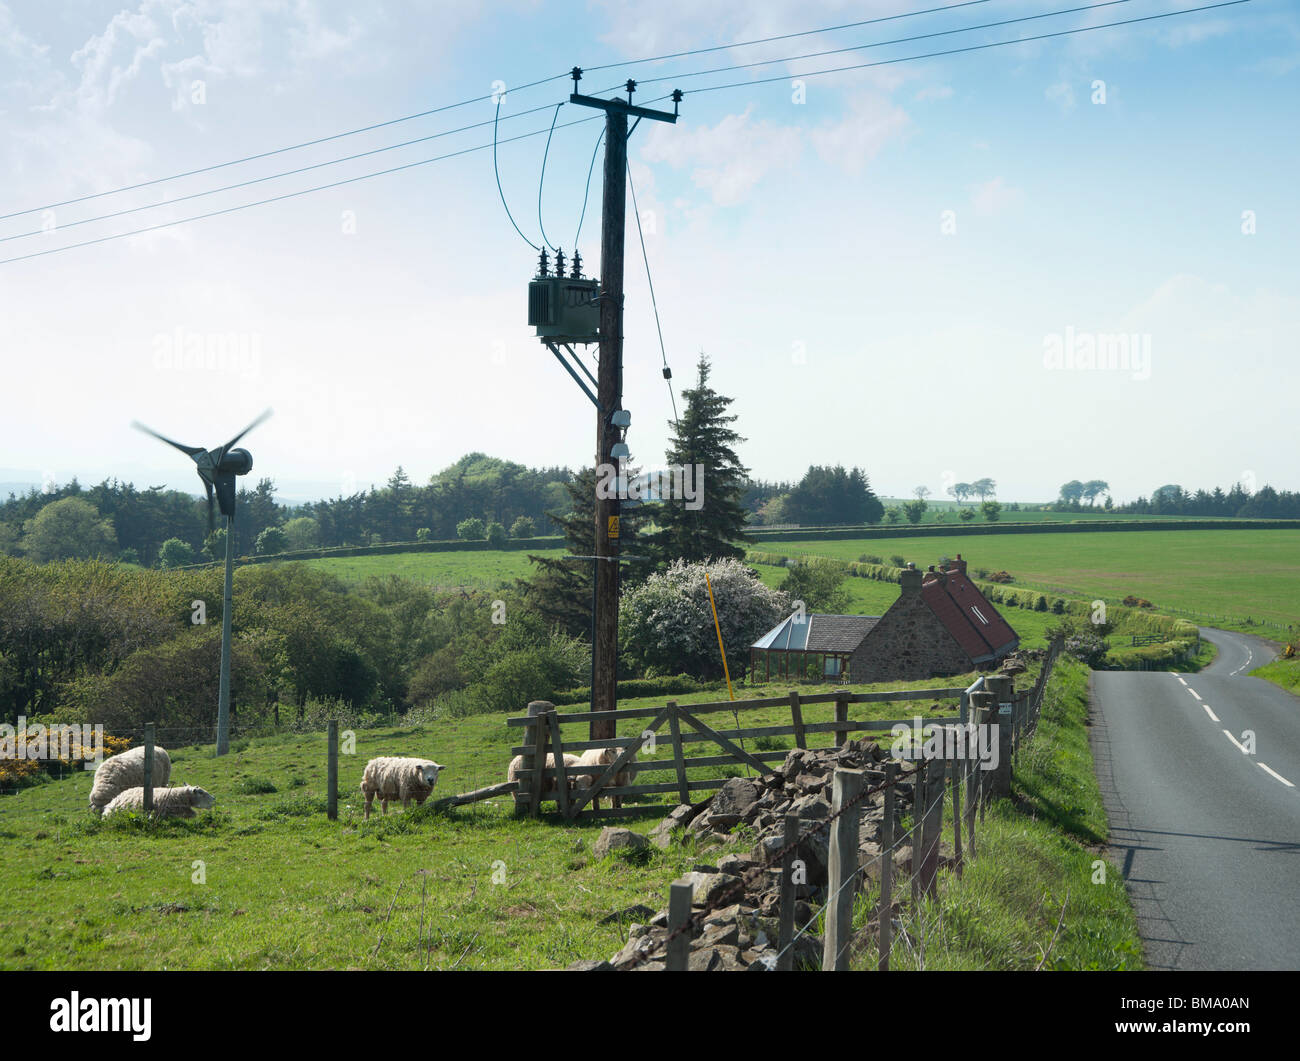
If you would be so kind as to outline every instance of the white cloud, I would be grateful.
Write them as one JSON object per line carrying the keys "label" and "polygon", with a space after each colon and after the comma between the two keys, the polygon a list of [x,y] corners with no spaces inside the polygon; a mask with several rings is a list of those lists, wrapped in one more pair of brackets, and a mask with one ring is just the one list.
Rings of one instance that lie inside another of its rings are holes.
{"label": "white cloud", "polygon": [[802,147],[800,130],[767,122],[751,120],[752,105],[740,114],[727,115],[712,127],[699,127],[689,131],[673,127],[669,136],[657,126],[647,139],[641,155],[649,162],[664,162],[676,168],[691,167],[691,177],[696,186],[708,191],[717,206],[739,205],[770,170],[790,166],[799,156]]}
{"label": "white cloud", "polygon": [[952,87],[947,85],[938,85],[924,88],[920,90],[915,94],[914,99],[919,102],[929,100],[941,100],[951,98],[954,93]]}
{"label": "white cloud", "polygon": [[902,109],[877,94],[856,96],[850,103],[846,117],[838,122],[815,129],[810,133],[810,139],[823,160],[842,167],[851,173],[859,173],[876,155],[890,139],[901,134],[909,125],[908,116]]}
{"label": "white cloud", "polygon": [[1070,111],[1077,105],[1073,85],[1068,81],[1060,81],[1048,86],[1045,92],[1046,98],[1057,105],[1063,111]]}
{"label": "white cloud", "polygon": [[998,176],[972,189],[971,201],[977,213],[983,216],[990,216],[1002,212],[1018,203],[1022,197],[1022,190],[1007,185],[1002,176]]}

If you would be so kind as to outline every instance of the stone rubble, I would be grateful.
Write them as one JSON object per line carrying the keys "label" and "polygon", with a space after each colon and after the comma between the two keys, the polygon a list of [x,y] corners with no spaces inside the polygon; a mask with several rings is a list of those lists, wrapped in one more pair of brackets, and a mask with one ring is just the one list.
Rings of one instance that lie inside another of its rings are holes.
{"label": "stone rubble", "polygon": [[[697,852],[732,841],[731,830],[745,826],[754,840],[752,850],[723,853],[716,864],[699,864],[684,878],[692,884],[695,911],[718,904],[693,930],[689,968],[696,971],[774,970],[779,926],[780,863],[759,873],[755,868],[782,849],[785,813],[798,810],[804,835],[813,823],[831,817],[832,776],[836,768],[865,769],[868,786],[883,782],[885,753],[871,738],[862,738],[831,749],[794,749],[774,772],[761,778],[731,778],[704,803],[679,805],[650,832],[647,841],[664,850],[684,836],[696,836]],[[626,945],[607,961],[576,962],[571,969],[620,969],[629,967],[642,951],[653,948],[653,958],[638,965],[639,969],[664,969],[668,917],[666,907],[645,922],[631,924]],[[801,840],[794,856],[806,863],[807,881],[796,886],[796,932],[826,900],[829,829]],[[884,793],[874,793],[862,802],[859,837],[863,877],[878,880],[881,874],[880,842],[884,812]],[[805,932],[794,944],[794,968],[821,966],[822,939]],[[894,855],[895,880],[910,873],[911,848],[900,845]],[[913,785],[903,780],[897,784],[896,812],[901,815],[910,804]],[[604,830],[595,851],[636,843],[625,839],[606,840]]]}

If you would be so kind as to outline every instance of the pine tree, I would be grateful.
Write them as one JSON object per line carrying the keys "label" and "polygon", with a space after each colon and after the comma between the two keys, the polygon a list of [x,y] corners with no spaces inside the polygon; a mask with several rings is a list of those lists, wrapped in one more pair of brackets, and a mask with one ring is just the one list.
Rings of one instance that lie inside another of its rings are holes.
{"label": "pine tree", "polygon": [[650,549],[657,566],[664,567],[676,559],[691,561],[743,557],[745,552],[734,543],[750,540],[745,536],[746,513],[742,503],[750,471],[743,466],[733,447],[746,440],[730,427],[738,417],[726,413],[733,401],[708,386],[711,368],[708,358],[701,352],[696,386],[683,392],[685,407],[674,428],[666,458],[669,468],[691,469],[699,499],[691,502],[681,497],[671,497],[654,506],[652,516],[658,528],[648,536]]}
{"label": "pine tree", "polygon": [[[563,515],[548,511],[546,515],[565,536],[568,557],[550,558],[530,554],[527,559],[538,568],[532,580],[520,580],[519,587],[528,603],[550,622],[557,624],[569,635],[590,641],[592,619],[592,587],[595,544],[595,500],[597,479],[594,467],[580,469],[565,486],[570,502],[571,510]],[[640,508],[624,504],[620,520],[620,554],[627,558],[620,564],[622,585],[635,584],[647,573],[650,566],[643,557],[643,542],[637,534],[643,521]]]}

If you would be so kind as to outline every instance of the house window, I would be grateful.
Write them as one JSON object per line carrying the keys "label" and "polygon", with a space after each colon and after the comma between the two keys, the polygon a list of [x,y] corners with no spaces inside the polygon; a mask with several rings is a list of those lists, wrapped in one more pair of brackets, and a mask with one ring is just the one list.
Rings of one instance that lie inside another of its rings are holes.
{"label": "house window", "polygon": [[972,610],[976,616],[980,619],[980,621],[986,625],[989,623],[988,619],[982,614],[977,606],[972,606]]}
{"label": "house window", "polygon": [[828,657],[825,661],[825,667],[824,672],[825,676],[830,677],[840,676],[842,666],[842,660],[837,657]]}

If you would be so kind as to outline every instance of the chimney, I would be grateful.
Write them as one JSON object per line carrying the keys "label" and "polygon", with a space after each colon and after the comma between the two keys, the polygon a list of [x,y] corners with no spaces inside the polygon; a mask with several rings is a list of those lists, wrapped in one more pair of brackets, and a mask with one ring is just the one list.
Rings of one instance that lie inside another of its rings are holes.
{"label": "chimney", "polygon": [[902,571],[900,577],[900,595],[905,596],[919,593],[922,580],[922,573],[916,569],[914,563],[909,562]]}
{"label": "chimney", "polygon": [[955,560],[951,560],[948,565],[949,569],[965,574],[967,567],[966,561],[962,558],[961,554],[957,554]]}
{"label": "chimney", "polygon": [[942,569],[936,570],[935,565],[930,565],[928,569],[928,574],[933,576],[941,585],[946,585],[947,579],[947,569]]}

